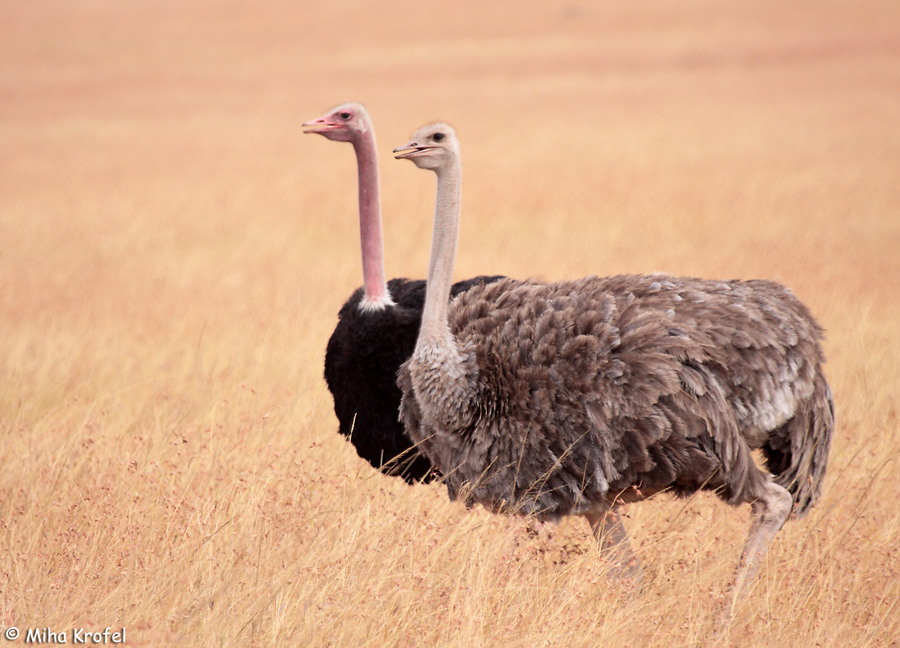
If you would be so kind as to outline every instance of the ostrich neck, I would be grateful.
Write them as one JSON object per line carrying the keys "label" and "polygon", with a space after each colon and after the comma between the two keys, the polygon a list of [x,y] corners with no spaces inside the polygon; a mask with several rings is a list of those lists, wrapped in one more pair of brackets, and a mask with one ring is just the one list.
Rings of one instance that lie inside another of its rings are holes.
{"label": "ostrich neck", "polygon": [[437,170],[437,195],[433,238],[424,309],[420,330],[415,349],[408,366],[413,378],[413,388],[424,418],[432,425],[445,430],[461,429],[472,421],[474,399],[472,365],[459,350],[448,323],[449,301],[458,234],[460,199],[460,171],[457,163],[453,168]]}
{"label": "ostrich neck", "polygon": [[371,130],[353,142],[357,158],[359,190],[360,231],[364,286],[364,296],[360,306],[363,310],[381,308],[392,303],[387,290],[384,268],[378,174],[374,135]]}
{"label": "ostrich neck", "polygon": [[433,237],[425,302],[419,340],[449,340],[448,308],[458,236],[461,189],[461,174],[458,164],[437,170],[437,191]]}

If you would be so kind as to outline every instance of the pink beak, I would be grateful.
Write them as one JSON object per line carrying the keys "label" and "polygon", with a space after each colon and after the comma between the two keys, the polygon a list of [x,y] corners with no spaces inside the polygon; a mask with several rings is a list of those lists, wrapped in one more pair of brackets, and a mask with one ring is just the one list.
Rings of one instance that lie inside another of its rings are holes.
{"label": "pink beak", "polygon": [[303,123],[302,126],[304,133],[322,133],[337,127],[338,125],[328,120],[328,117],[320,117]]}

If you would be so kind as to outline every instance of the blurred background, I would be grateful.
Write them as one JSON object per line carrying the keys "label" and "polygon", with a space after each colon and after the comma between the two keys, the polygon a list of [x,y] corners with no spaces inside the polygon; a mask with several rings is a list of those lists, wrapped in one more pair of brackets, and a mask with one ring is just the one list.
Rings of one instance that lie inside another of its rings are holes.
{"label": "blurred background", "polygon": [[[790,286],[827,328],[827,372],[840,411],[823,519],[775,541],[808,548],[807,529],[830,530],[808,563],[789,563],[806,579],[835,564],[856,566],[815,591],[811,626],[771,613],[771,634],[835,643],[862,631],[876,645],[897,630],[887,613],[897,602],[897,586],[871,591],[871,581],[897,582],[899,517],[882,503],[895,500],[900,353],[900,4],[885,0],[728,3],[645,0],[635,3],[390,0],[381,3],[218,0],[44,0],[0,5],[0,419],[7,444],[0,508],[7,580],[0,590],[0,621],[9,625],[28,610],[43,625],[49,608],[68,621],[87,608],[105,622],[127,621],[152,638],[218,637],[224,622],[238,637],[248,618],[234,612],[246,601],[272,600],[248,583],[282,576],[276,555],[310,550],[294,516],[297,506],[343,512],[319,524],[322,537],[343,538],[337,519],[352,521],[363,500],[378,513],[445,501],[438,487],[416,491],[377,481],[339,435],[321,374],[324,348],[341,304],[361,282],[353,148],[301,133],[300,124],[347,100],[363,102],[374,121],[379,152],[387,276],[424,277],[430,243],[434,180],[390,155],[420,124],[440,118],[456,126],[463,152],[463,217],[456,278],[495,273],[549,279],[632,272],[780,280]],[[340,626],[340,615],[309,603],[335,575],[324,568],[322,578],[281,592],[306,620],[307,640]],[[390,615],[378,607],[375,622],[340,637],[359,646],[366,635],[381,645],[454,642],[414,626],[406,638],[389,635]],[[279,508],[281,536],[295,543],[262,552],[256,523]],[[152,557],[186,537],[202,544],[209,574],[194,579],[195,553]],[[637,541],[667,528],[671,501],[638,519]],[[49,576],[55,565],[98,574],[95,589]],[[412,522],[383,532],[399,543],[428,542]],[[227,598],[216,622],[191,607],[205,596]],[[466,513],[447,505],[430,531],[435,538]],[[796,612],[812,600],[772,586],[780,601]],[[128,605],[132,592],[155,592],[161,582],[174,595]],[[683,577],[670,556],[656,546],[649,558]],[[526,646],[548,637],[510,621]],[[108,572],[95,553],[105,545],[122,567]],[[237,520],[208,544],[219,514]],[[745,531],[723,508],[719,520],[739,538]],[[227,556],[258,554],[255,573]],[[667,600],[647,613],[665,628]],[[715,574],[725,580],[737,555],[728,554]],[[383,583],[359,573],[355,582],[378,592]],[[349,555],[367,555],[364,547],[333,542]],[[317,479],[343,485],[341,500]],[[315,494],[297,505],[291,487]],[[270,639],[283,639],[283,626],[269,625]],[[458,631],[458,645],[472,645],[473,635]],[[96,536],[100,519],[110,536]],[[497,645],[490,631],[477,639]]]}

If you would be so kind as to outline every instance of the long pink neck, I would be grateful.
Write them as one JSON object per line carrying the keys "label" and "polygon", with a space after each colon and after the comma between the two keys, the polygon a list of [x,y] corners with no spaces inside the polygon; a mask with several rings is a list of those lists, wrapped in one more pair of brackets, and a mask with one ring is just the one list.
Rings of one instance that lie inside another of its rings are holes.
{"label": "long pink neck", "polygon": [[357,158],[358,172],[361,250],[364,280],[364,297],[359,306],[363,309],[378,309],[393,303],[387,290],[384,268],[378,175],[374,135],[370,130],[353,142]]}

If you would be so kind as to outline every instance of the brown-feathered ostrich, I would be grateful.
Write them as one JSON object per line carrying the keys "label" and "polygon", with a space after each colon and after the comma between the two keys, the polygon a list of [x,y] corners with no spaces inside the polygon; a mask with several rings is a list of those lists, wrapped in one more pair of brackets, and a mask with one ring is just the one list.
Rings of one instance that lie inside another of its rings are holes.
{"label": "brown-feathered ostrich", "polygon": [[[396,374],[401,364],[411,355],[418,332],[425,295],[425,281],[397,278],[386,282],[384,272],[378,175],[374,133],[371,121],[364,107],[356,103],[347,103],[334,108],[321,117],[304,123],[305,132],[320,134],[329,139],[353,144],[357,160],[359,192],[359,217],[364,285],[354,292],[340,310],[338,323],[328,342],[325,359],[325,379],[334,400],[334,409],[339,421],[339,432],[350,439],[359,456],[384,473],[402,477],[409,483],[432,480],[432,464],[413,447],[398,418],[401,394],[396,384]],[[479,277],[453,285],[450,294],[457,294],[476,284],[497,280],[501,277]]]}
{"label": "brown-feathered ostrich", "polygon": [[[822,331],[804,305],[784,286],[768,281],[714,281],[657,274],[587,278],[554,283],[505,280],[471,289],[447,305],[458,231],[461,171],[457,139],[451,126],[437,122],[423,127],[394,154],[438,175],[435,221],[424,313],[415,350],[397,378],[403,392],[401,415],[408,433],[444,476],[451,499],[461,497],[495,511],[508,511],[553,520],[565,515],[585,515],[602,546],[612,550],[619,570],[639,578],[639,563],[633,554],[616,508],[666,490],[680,496],[710,489],[731,504],[751,503],[753,520],[734,583],[734,603],[742,597],[772,539],[792,512],[802,516],[819,497],[834,425],[832,397],[823,374]],[[751,452],[761,449],[769,472],[757,468]]]}

